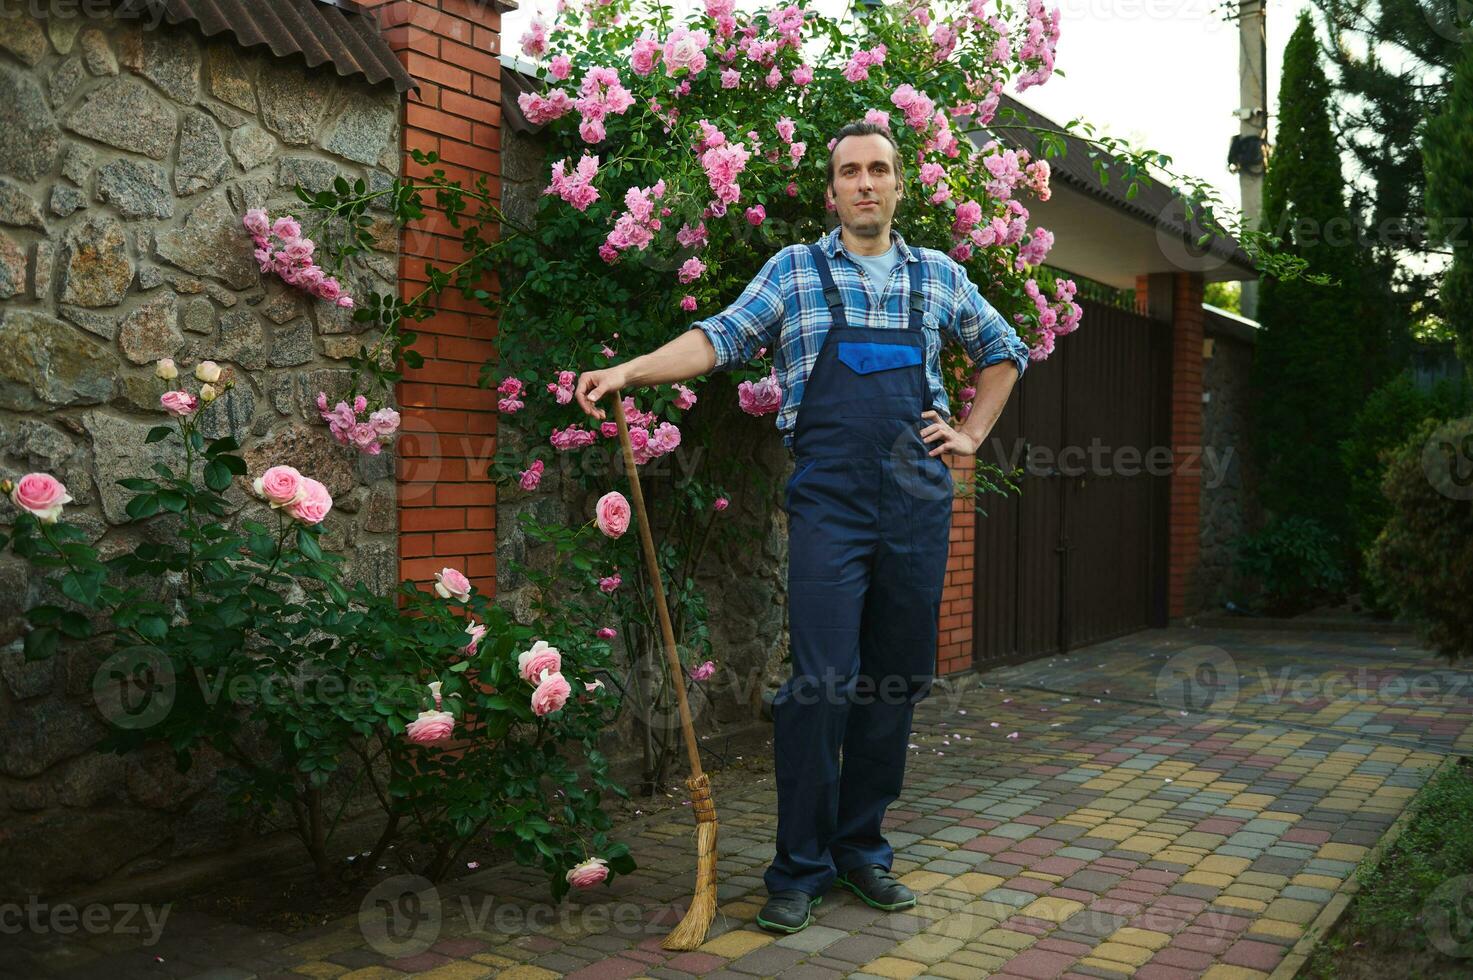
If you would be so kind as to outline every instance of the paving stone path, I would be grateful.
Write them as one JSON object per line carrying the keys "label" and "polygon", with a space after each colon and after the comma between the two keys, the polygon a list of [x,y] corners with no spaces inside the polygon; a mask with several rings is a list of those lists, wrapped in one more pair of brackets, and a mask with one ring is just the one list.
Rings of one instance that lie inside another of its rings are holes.
{"label": "paving stone path", "polygon": [[1142,978],[1258,979],[1271,973],[1444,757],[1473,749],[1473,671],[1453,668],[1394,634],[1172,628],[1143,632],[1061,656],[988,671],[967,691],[941,685],[918,710],[905,791],[886,818],[897,871],[921,899],[908,913],[880,913],[835,888],[815,911],[815,924],[792,937],[769,934],[753,922],[765,894],[760,877],[772,854],[776,802],[770,779],[735,794],[714,783],[720,826],[720,915],[699,951],[672,954],[658,946],[688,898],[693,861],[689,811],[652,816],[620,828],[641,867],[636,874],[551,907],[542,876],[511,865],[485,870],[431,893],[408,919],[390,921],[381,910],[290,935],[262,932],[198,916],[172,918],[161,941],[147,949],[122,936],[31,938],[26,956],[0,964],[29,976],[166,977],[516,978],[751,977]]}

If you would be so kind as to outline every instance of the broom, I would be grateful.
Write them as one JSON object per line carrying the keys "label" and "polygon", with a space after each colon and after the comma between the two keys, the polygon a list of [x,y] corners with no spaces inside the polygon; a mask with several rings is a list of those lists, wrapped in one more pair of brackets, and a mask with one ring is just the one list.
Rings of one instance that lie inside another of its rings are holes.
{"label": "broom", "polygon": [[717,834],[718,826],[708,778],[702,769],[697,741],[687,700],[684,679],[659,571],[656,553],[639,481],[620,391],[614,390],[614,409],[647,569],[652,583],[669,669],[675,682],[684,741],[692,773],[686,781],[696,819],[697,867],[694,893],[685,917],[660,943],[667,950],[693,950],[703,943],[716,913]]}

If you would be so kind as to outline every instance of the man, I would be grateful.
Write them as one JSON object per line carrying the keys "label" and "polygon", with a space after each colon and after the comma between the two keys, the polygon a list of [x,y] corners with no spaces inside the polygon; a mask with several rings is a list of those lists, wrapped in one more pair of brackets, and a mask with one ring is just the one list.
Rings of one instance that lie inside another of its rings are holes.
{"label": "man", "polygon": [[[885,811],[901,791],[914,704],[928,694],[934,674],[940,604],[947,554],[954,485],[943,455],[974,456],[1027,364],[1027,347],[949,256],[935,250],[909,247],[890,225],[904,186],[899,149],[886,128],[857,122],[841,129],[829,157],[827,196],[841,224],[812,245],[789,245],[771,258],[734,304],[651,353],[579,377],[575,392],[579,405],[597,420],[606,416],[594,403],[610,392],[689,379],[744,362],[762,346],[771,347],[784,397],[776,422],[797,462],[785,489],[789,526],[789,616],[793,674],[773,700],[778,808],[777,853],[764,878],[770,896],[757,921],[768,930],[795,933],[811,923],[811,911],[835,880],[877,909],[911,908],[916,897],[890,870],[894,853],[880,831]],[[980,370],[972,411],[959,428],[948,424],[938,356],[944,330],[959,340]]]}

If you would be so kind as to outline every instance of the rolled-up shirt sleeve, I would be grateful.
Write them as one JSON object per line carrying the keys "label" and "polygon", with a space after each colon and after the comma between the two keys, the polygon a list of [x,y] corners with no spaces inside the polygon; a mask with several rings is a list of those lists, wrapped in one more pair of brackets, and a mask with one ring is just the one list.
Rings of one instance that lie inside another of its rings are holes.
{"label": "rolled-up shirt sleeve", "polygon": [[1029,349],[1011,324],[986,300],[961,266],[950,259],[955,281],[955,313],[948,328],[961,343],[969,358],[978,369],[1007,360],[1015,362],[1020,378],[1029,363]]}
{"label": "rolled-up shirt sleeve", "polygon": [[701,329],[707,335],[716,352],[715,371],[728,369],[749,360],[762,346],[772,346],[777,336],[784,314],[785,305],[782,280],[785,249],[768,259],[756,277],[752,279],[737,299],[720,313],[692,323],[689,329]]}

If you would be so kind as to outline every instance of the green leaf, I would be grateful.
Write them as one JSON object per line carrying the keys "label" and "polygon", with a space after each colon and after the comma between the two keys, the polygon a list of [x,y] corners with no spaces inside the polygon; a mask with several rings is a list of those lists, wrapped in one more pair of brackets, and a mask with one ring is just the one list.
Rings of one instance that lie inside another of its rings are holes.
{"label": "green leaf", "polygon": [[154,493],[135,497],[129,501],[125,506],[126,513],[135,520],[145,518],[158,513],[160,509],[158,498]]}
{"label": "green leaf", "polygon": [[174,432],[173,427],[166,425],[152,427],[146,435],[145,443],[149,444],[160,441],[166,438]]}
{"label": "green leaf", "polygon": [[307,528],[303,527],[298,529],[298,547],[304,556],[315,561],[323,561],[323,554],[315,535]]}
{"label": "green leaf", "polygon": [[206,486],[215,491],[222,493],[229,487],[232,477],[231,469],[218,459],[214,459],[207,463],[204,469],[204,479]]}
{"label": "green leaf", "polygon": [[50,658],[55,652],[59,638],[59,633],[55,628],[43,627],[27,633],[24,642],[24,658],[28,661],[42,660]]}
{"label": "green leaf", "polygon": [[140,616],[135,626],[138,633],[148,639],[156,641],[162,640],[168,634],[168,623],[162,616],[154,614]]}
{"label": "green leaf", "polygon": [[137,492],[150,492],[156,490],[157,486],[156,482],[148,480],[136,478],[127,478],[116,481],[117,483],[127,489]]}

